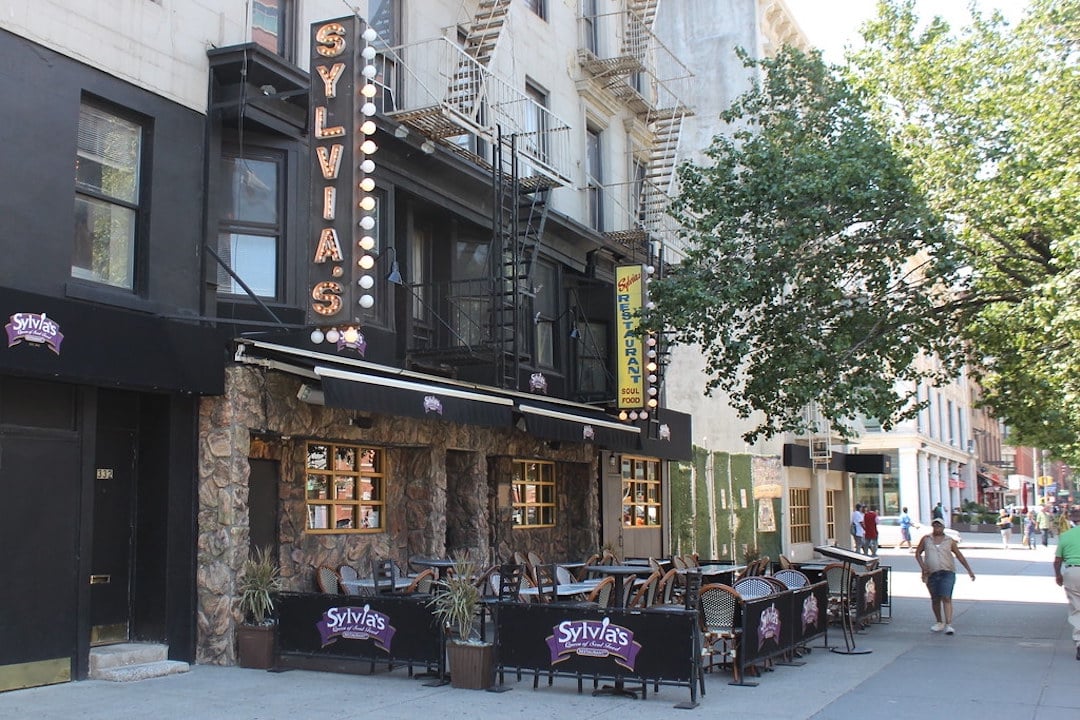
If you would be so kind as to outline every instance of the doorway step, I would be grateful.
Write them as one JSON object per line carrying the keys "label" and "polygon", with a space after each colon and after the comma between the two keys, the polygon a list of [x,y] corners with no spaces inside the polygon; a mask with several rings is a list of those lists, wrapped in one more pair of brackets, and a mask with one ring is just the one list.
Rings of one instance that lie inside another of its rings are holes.
{"label": "doorway step", "polygon": [[119,682],[133,681],[185,672],[191,668],[187,662],[167,660],[168,646],[163,644],[143,643],[121,643],[91,648],[89,660],[89,678]]}

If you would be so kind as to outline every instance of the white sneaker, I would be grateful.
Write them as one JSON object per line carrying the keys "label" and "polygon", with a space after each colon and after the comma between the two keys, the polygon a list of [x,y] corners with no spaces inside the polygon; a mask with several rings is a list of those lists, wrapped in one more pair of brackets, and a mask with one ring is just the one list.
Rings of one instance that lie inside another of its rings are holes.
{"label": "white sneaker", "polygon": [[945,625],[944,627],[944,631],[946,635],[953,635],[955,631],[954,632],[954,628],[950,625]]}
{"label": "white sneaker", "polygon": [[936,622],[929,628],[933,632],[940,632],[945,629],[944,623]]}

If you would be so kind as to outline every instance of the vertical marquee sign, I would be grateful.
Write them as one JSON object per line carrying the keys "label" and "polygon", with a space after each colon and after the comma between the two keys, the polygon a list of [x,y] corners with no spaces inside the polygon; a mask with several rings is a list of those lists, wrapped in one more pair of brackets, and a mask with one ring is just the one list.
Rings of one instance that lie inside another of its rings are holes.
{"label": "vertical marquee sign", "polygon": [[355,121],[355,61],[358,42],[358,21],[354,16],[313,24],[311,38],[311,123],[314,169],[312,180],[312,217],[313,249],[310,255],[309,276],[310,292],[307,316],[310,325],[335,326],[349,323],[355,314],[353,277],[354,273],[353,208]]}
{"label": "vertical marquee sign", "polygon": [[639,328],[639,315],[644,301],[644,267],[640,265],[616,266],[616,284],[617,370],[617,407],[621,409],[637,409],[645,407],[645,362],[644,343]]}

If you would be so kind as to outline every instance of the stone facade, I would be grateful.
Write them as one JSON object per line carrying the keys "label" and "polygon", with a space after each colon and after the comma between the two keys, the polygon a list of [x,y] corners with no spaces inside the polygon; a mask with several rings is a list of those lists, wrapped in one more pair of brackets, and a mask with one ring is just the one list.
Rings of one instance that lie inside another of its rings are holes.
{"label": "stone facade", "polygon": [[[198,607],[197,663],[230,665],[236,663],[235,630],[240,620],[235,589],[238,569],[248,555],[248,483],[250,458],[272,459],[279,462],[279,499],[277,522],[281,573],[288,591],[315,591],[314,572],[318,566],[352,565],[365,575],[373,558],[393,558],[404,568],[411,555],[444,555],[467,549],[490,561],[509,559],[515,551],[533,551],[550,560],[580,559],[597,550],[599,532],[597,452],[592,445],[561,443],[557,449],[514,428],[489,428],[438,421],[375,415],[355,424],[356,412],[308,404],[296,398],[301,381],[294,376],[256,366],[234,366],[227,370],[225,395],[202,399],[199,434]],[[305,458],[307,440],[350,442],[384,448],[386,467],[384,528],[380,532],[306,533]],[[556,471],[556,525],[549,528],[513,529],[510,486],[514,458],[553,460]]]}

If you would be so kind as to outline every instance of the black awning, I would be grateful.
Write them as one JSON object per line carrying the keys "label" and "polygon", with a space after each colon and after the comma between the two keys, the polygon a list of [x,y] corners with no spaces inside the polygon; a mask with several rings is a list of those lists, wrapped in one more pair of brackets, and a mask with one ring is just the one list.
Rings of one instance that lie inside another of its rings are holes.
{"label": "black awning", "polygon": [[[0,372],[100,386],[177,391],[202,395],[221,395],[224,391],[224,370],[229,343],[216,329],[185,321],[163,318],[149,313],[0,288],[0,326],[6,327],[6,342],[0,342]],[[43,323],[43,315],[59,334],[53,345],[20,336],[20,325],[33,317]]]}
{"label": "black awning", "polygon": [[640,428],[619,422],[604,412],[564,407],[551,403],[533,402],[520,401],[516,407],[524,417],[527,431],[535,437],[550,440],[570,442],[591,442],[601,447],[611,450],[636,452],[640,450]]}
{"label": "black awning", "polygon": [[692,429],[692,415],[665,408],[658,408],[651,416],[641,438],[641,451],[646,455],[668,460],[691,460],[693,456]]}
{"label": "black awning", "polygon": [[513,418],[513,402],[506,398],[444,385],[416,381],[362,372],[353,372],[318,366],[314,368],[321,381],[325,404],[329,406],[395,416],[444,420],[457,423],[508,428]]}

